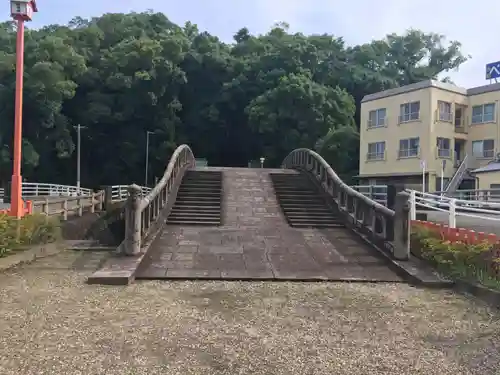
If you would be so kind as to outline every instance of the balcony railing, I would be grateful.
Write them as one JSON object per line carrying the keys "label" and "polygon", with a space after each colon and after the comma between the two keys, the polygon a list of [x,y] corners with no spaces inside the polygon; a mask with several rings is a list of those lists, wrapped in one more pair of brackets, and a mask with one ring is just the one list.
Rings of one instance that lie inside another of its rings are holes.
{"label": "balcony railing", "polygon": [[374,152],[370,153],[371,152],[367,153],[367,159],[368,161],[383,160],[385,159],[385,152]]}
{"label": "balcony railing", "polygon": [[399,124],[414,121],[416,121],[420,119],[419,112],[412,112],[414,113],[409,113],[401,115],[398,117]]}
{"label": "balcony railing", "polygon": [[440,112],[439,113],[439,120],[445,122],[452,122],[453,117],[452,113]]}
{"label": "balcony railing", "polygon": [[401,158],[406,158],[417,157],[419,154],[419,148],[411,148],[409,149],[402,149],[398,150],[398,157]]}
{"label": "balcony railing", "polygon": [[375,121],[369,120],[367,122],[367,128],[374,128],[385,127],[386,125],[386,119],[379,119]]}
{"label": "balcony railing", "polygon": [[488,150],[483,150],[482,153],[473,154],[474,157],[479,158],[485,158],[483,159],[492,158],[495,156],[495,151],[492,149]]}
{"label": "balcony railing", "polygon": [[439,158],[450,158],[451,156],[451,150],[449,149],[439,148],[437,149],[438,157]]}

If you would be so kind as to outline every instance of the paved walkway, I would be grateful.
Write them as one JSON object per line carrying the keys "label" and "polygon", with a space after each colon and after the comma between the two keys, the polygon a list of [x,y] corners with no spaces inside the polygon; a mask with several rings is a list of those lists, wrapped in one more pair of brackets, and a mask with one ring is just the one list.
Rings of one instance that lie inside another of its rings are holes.
{"label": "paved walkway", "polygon": [[[270,175],[278,171],[267,169],[225,168],[223,176],[224,197],[223,202],[223,227],[213,227],[167,226],[150,251],[150,265],[138,274],[137,278],[215,278],[238,279],[264,279],[400,281],[400,277],[393,272],[375,251],[355,240],[347,229],[301,230],[289,227],[282,214],[276,198]],[[278,170],[283,173],[298,173],[294,171],[284,171]]]}
{"label": "paved walkway", "polygon": [[500,314],[485,307],[482,302],[445,291],[416,288],[403,284],[264,282],[140,282],[123,288],[85,284],[86,278],[104,257],[104,253],[69,252],[41,260],[0,275],[0,374],[5,375],[235,375],[283,375],[296,374],[333,375],[496,375],[500,366]]}

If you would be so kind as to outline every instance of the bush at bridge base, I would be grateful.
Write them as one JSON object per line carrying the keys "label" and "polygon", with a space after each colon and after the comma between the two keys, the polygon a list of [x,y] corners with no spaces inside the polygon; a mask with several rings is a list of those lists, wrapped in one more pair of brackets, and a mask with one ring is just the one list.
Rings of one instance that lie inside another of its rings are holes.
{"label": "bush at bridge base", "polygon": [[484,240],[472,242],[473,241],[450,240],[441,232],[425,226],[412,224],[411,243],[412,253],[432,263],[438,270],[455,279],[459,279],[481,284],[488,287],[500,290],[500,244]]}
{"label": "bush at bridge base", "polygon": [[0,257],[4,257],[18,250],[23,249],[30,245],[35,245],[54,242],[61,238],[61,227],[59,219],[39,214],[26,215],[22,219],[18,220],[5,214],[0,214]]}

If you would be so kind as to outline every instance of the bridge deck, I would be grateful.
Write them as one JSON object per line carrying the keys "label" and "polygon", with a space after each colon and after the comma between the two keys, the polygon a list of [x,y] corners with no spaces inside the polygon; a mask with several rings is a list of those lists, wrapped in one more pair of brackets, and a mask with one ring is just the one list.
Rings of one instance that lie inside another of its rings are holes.
{"label": "bridge deck", "polygon": [[[359,241],[346,229],[341,228],[329,229],[298,229],[289,227],[282,215],[281,210],[277,201],[269,174],[278,170],[224,168],[224,176],[223,227],[202,227],[168,226],[154,243],[145,267],[137,274],[137,278],[153,279],[172,278],[274,279],[327,280],[401,281],[400,277],[391,270],[385,260],[375,251]],[[293,171],[283,171],[283,173],[297,173]]]}

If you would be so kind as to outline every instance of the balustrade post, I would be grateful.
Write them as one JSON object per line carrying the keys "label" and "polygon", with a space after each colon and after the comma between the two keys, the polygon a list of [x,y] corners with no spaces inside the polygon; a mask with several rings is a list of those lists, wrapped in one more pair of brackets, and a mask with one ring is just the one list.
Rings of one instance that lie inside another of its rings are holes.
{"label": "balustrade post", "polygon": [[68,200],[66,199],[64,199],[62,203],[63,209],[63,219],[65,222],[68,218]]}
{"label": "balustrade post", "polygon": [[111,207],[112,203],[113,187],[111,186],[102,186],[101,189],[104,193],[104,198],[103,196],[102,201],[103,207],[100,209],[109,210]]}
{"label": "balustrade post", "polygon": [[141,189],[138,185],[134,184],[128,187],[128,196],[125,208],[125,234],[124,253],[127,255],[136,255],[140,253],[141,249],[141,239],[142,235],[141,224],[141,216],[140,205],[142,197]]}
{"label": "balustrade post", "polygon": [[393,255],[395,259],[402,260],[408,260],[410,255],[410,241],[411,225],[410,214],[408,204],[408,194],[404,192],[401,192],[396,195],[394,211],[395,211],[394,222],[390,224],[394,226],[394,240],[393,242],[394,246]]}
{"label": "balustrade post", "polygon": [[78,212],[78,216],[80,216],[80,218],[83,214],[83,209],[82,198],[79,196],[77,199]]}

